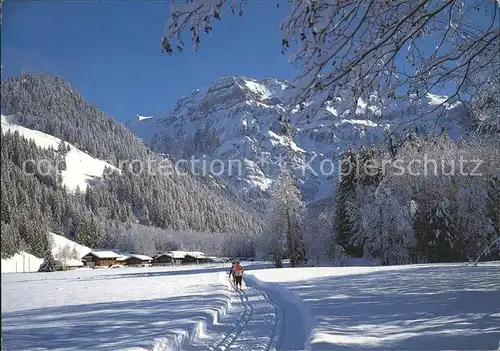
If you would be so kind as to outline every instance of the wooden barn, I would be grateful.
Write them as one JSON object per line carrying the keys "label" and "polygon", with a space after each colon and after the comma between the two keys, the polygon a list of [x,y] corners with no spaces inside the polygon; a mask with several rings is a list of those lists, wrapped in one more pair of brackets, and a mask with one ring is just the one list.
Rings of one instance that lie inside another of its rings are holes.
{"label": "wooden barn", "polygon": [[199,264],[200,263],[209,263],[213,261],[202,252],[198,252],[194,251],[195,252],[188,252],[186,253],[182,263],[188,264],[193,263]]}
{"label": "wooden barn", "polygon": [[202,252],[174,251],[164,253],[160,254],[154,256],[152,263],[154,265],[160,266],[171,265],[189,264],[208,263],[213,261]]}
{"label": "wooden barn", "polygon": [[183,255],[175,254],[168,252],[169,253],[165,253],[157,255],[153,258],[152,264],[156,266],[176,265],[180,265],[181,264],[184,257]]}
{"label": "wooden barn", "polygon": [[182,251],[172,251],[166,254],[170,255],[172,258],[172,260],[174,265],[178,265],[182,264],[185,258],[186,252]]}
{"label": "wooden barn", "polygon": [[85,256],[83,258],[86,267],[97,268],[110,267],[117,264],[117,259],[121,256],[115,252],[109,251],[91,251]]}
{"label": "wooden barn", "polygon": [[125,259],[126,265],[132,267],[146,267],[151,266],[153,258],[150,257],[145,255],[135,254],[131,255]]}
{"label": "wooden barn", "polygon": [[116,264],[120,265],[124,265],[123,266],[127,264],[127,261],[126,261],[129,256],[125,255],[120,255],[116,260]]}

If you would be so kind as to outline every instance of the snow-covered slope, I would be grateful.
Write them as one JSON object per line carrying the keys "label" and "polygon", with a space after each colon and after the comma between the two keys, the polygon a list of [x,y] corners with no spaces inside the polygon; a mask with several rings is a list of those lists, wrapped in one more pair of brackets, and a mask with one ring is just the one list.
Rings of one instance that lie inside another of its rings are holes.
{"label": "snow-covered slope", "polygon": [[[353,114],[341,96],[337,98],[315,114],[310,113],[313,105],[309,104],[302,108],[295,108],[290,116],[282,117],[286,107],[284,103],[288,85],[286,81],[271,78],[257,79],[242,77],[227,77],[216,80],[211,86],[193,91],[190,95],[178,101],[174,109],[165,116],[157,120],[155,129],[128,125],[131,129],[156,151],[189,160],[191,156],[201,160],[206,155],[206,170],[214,171],[230,184],[244,193],[261,193],[278,177],[280,161],[289,162],[299,177],[307,200],[312,200],[328,196],[332,193],[334,181],[338,170],[338,157],[350,145],[355,146],[386,143],[388,129],[398,133],[410,129],[426,132],[446,130],[452,138],[458,138],[463,134],[467,121],[460,104],[449,104],[445,114],[436,122],[436,113],[432,113],[411,123],[406,123],[416,115],[416,110],[429,111],[445,98],[429,94],[425,99],[413,103],[403,100],[396,100],[382,103],[373,95],[371,101],[359,101],[357,109]],[[220,161],[215,161],[215,167],[210,168],[212,160],[221,160],[224,164],[224,170],[220,171]],[[151,123],[150,118],[136,123]],[[156,133],[144,134],[145,129]]]}
{"label": "snow-covered slope", "polygon": [[1,273],[18,273],[33,272],[37,272],[40,266],[43,262],[43,260],[33,255],[23,251],[18,253],[7,259],[1,259]]}
{"label": "snow-covered slope", "polygon": [[80,259],[91,251],[91,248],[79,244],[63,236],[50,232],[49,233],[49,239],[52,245],[52,253],[56,259],[64,259],[65,254],[72,254],[75,250]]}
{"label": "snow-covered slope", "polygon": [[[70,150],[67,154],[65,160],[67,169],[61,172],[63,183],[70,191],[74,191],[78,187],[83,191],[98,178],[102,177],[105,167],[108,167],[116,170],[116,167],[104,161],[97,159],[78,149],[70,143],[65,142],[66,146],[70,145]],[[61,141],[61,139],[42,132],[24,127],[16,124],[12,117],[1,115],[1,123],[2,133],[9,131],[13,133],[17,131],[22,136],[28,139],[32,139],[39,147],[46,148],[52,147],[56,151]]]}
{"label": "snow-covered slope", "polygon": [[[48,232],[49,238],[52,248],[52,253],[55,259],[63,261],[76,260],[74,256],[74,250],[78,256],[78,261],[89,252],[92,250],[84,245],[81,245],[63,236],[50,232]],[[25,252],[21,252],[7,259],[2,259],[1,264],[1,273],[37,272],[40,266],[43,262],[43,258],[40,258]]]}

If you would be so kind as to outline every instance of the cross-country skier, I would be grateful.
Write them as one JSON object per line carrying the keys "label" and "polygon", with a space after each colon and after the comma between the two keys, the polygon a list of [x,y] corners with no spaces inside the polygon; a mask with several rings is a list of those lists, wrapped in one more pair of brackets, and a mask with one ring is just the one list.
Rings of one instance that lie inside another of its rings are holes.
{"label": "cross-country skier", "polygon": [[229,271],[229,277],[230,279],[232,274],[233,278],[233,282],[232,283],[233,287],[234,287],[236,283],[236,279],[234,273],[234,268],[236,264],[236,261],[234,261],[233,260],[232,265]]}
{"label": "cross-country skier", "polygon": [[242,285],[242,281],[244,270],[239,261],[238,260],[233,268],[233,272],[232,273],[235,279],[235,282],[236,290],[238,290],[238,284],[241,291]]}

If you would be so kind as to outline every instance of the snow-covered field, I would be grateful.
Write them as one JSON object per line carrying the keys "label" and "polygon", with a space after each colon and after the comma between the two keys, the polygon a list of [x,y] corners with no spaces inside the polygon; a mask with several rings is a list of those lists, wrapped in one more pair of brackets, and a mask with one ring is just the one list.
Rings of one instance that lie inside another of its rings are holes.
{"label": "snow-covered field", "polygon": [[323,350],[358,349],[471,349],[498,350],[500,338],[500,263],[484,263],[477,267],[466,267],[462,264],[424,265],[389,267],[337,267],[269,269],[267,264],[244,262],[247,268],[246,287],[239,293],[232,290],[227,279],[227,264],[212,264],[191,266],[105,269],[82,269],[66,272],[10,274],[2,274],[2,339],[7,350],[174,350],[179,349],[202,350],[268,350],[275,349],[290,350],[307,349]]}
{"label": "snow-covered field", "polygon": [[156,343],[162,345],[175,344],[175,340],[182,340],[183,336],[196,333],[203,320],[210,324],[217,312],[227,309],[229,297],[225,276],[226,268],[218,264],[203,268],[183,267],[175,269],[170,267],[152,268],[83,269],[68,272],[8,274],[2,275],[2,333],[3,343],[7,350],[47,349],[52,350],[95,350],[152,349]]}
{"label": "snow-covered field", "polygon": [[466,350],[497,350],[500,346],[500,263],[481,264],[477,267],[467,267],[463,264],[415,265],[384,267],[306,268],[290,268],[265,270],[254,273],[261,286],[296,303],[310,333],[309,348],[314,350],[371,349],[436,350],[441,349]]}

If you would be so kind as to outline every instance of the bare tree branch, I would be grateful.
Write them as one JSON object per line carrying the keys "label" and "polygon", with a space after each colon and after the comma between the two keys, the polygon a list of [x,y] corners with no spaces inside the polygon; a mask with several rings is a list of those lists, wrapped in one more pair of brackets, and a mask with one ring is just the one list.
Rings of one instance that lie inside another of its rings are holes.
{"label": "bare tree branch", "polygon": [[[292,83],[293,89],[290,99],[290,108],[312,101],[318,102],[315,106],[316,111],[334,97],[348,95],[354,107],[360,98],[368,100],[373,93],[381,100],[395,97],[396,91],[403,89],[410,96],[423,96],[440,86],[455,87],[455,92],[441,107],[459,95],[472,96],[477,88],[492,75],[496,74],[500,42],[500,26],[498,22],[500,0],[293,0],[288,0],[293,5],[289,15],[281,25],[283,54],[292,48],[296,51],[289,60],[300,70]],[[224,0],[209,0],[202,2],[189,1],[172,5],[172,21],[166,26],[163,48],[171,55],[173,41],[181,52],[184,46],[180,36],[189,26],[195,49],[199,48],[201,30],[210,33],[212,19],[221,19],[221,10],[228,2]],[[233,0],[229,6],[234,11],[239,4],[239,16],[243,13],[243,0]]]}

